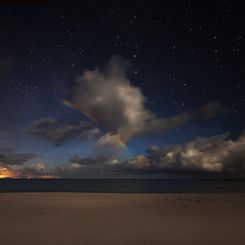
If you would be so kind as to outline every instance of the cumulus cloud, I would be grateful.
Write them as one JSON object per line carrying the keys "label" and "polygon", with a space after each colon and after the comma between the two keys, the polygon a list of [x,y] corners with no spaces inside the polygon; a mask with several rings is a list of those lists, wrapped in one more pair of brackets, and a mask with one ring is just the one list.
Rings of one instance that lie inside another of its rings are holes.
{"label": "cumulus cloud", "polygon": [[106,139],[111,138],[113,142],[115,138],[114,134],[118,136],[121,140],[125,141],[142,130],[146,120],[152,117],[151,113],[144,108],[145,99],[140,89],[132,85],[126,76],[126,71],[127,63],[119,57],[114,56],[106,66],[103,72],[96,68],[91,71],[88,70],[84,72],[83,76],[76,78],[77,85],[74,90],[74,100],[72,104],[83,113],[104,127],[106,131],[111,133]]}
{"label": "cumulus cloud", "polygon": [[131,169],[141,169],[164,170],[180,170],[203,171],[220,172],[235,171],[245,171],[245,130],[238,139],[232,140],[229,136],[229,134],[217,135],[207,138],[197,138],[183,144],[169,146],[162,148],[155,146],[150,147],[147,151],[148,155],[140,155],[135,158],[124,163],[124,167]]}
{"label": "cumulus cloud", "polygon": [[63,143],[67,140],[75,137],[88,139],[92,139],[96,138],[99,134],[100,133],[99,129],[88,123],[83,121],[77,124],[64,124],[60,122],[55,119],[50,118],[47,118],[39,120],[33,122],[32,124],[32,128],[27,131],[30,135],[39,136],[37,137],[43,138],[56,145],[59,145]]}
{"label": "cumulus cloud", "polygon": [[193,111],[187,112],[168,118],[157,118],[151,111],[146,108],[146,99],[141,90],[132,84],[127,77],[127,70],[128,62],[117,56],[113,56],[103,70],[96,68],[93,70],[86,70],[83,75],[77,78],[75,87],[73,91],[73,101],[65,101],[66,105],[74,108],[80,111],[86,115],[92,120],[103,126],[107,133],[98,140],[98,145],[109,144],[115,144],[119,142],[125,142],[138,135],[146,133],[151,133],[157,131],[165,131],[182,125],[192,120],[199,119],[210,119],[227,111],[221,104],[213,102]]}
{"label": "cumulus cloud", "polygon": [[41,162],[37,162],[27,165],[23,166],[23,167],[18,169],[18,177],[27,178],[58,178],[58,177],[55,172],[55,168],[50,167],[48,164]]}

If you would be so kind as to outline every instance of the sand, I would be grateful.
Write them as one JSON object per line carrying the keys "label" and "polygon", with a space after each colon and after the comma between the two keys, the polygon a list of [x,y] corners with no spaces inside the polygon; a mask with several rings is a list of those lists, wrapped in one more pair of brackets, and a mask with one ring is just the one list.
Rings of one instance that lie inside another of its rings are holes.
{"label": "sand", "polygon": [[88,193],[0,193],[0,244],[7,245],[24,244],[22,245],[57,244],[61,245],[68,244],[149,244],[165,244],[170,245],[181,244],[210,245],[245,244],[245,194],[122,194]]}

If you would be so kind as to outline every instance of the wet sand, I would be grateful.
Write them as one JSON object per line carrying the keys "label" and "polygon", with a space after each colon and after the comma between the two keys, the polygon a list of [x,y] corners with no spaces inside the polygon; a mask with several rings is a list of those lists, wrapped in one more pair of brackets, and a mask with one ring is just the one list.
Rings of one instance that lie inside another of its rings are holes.
{"label": "wet sand", "polygon": [[0,240],[2,245],[12,245],[21,244],[25,245],[54,244],[64,245],[89,244],[160,244],[173,245],[177,244],[216,245],[239,245],[245,245],[245,194],[117,194],[95,193],[0,193]]}

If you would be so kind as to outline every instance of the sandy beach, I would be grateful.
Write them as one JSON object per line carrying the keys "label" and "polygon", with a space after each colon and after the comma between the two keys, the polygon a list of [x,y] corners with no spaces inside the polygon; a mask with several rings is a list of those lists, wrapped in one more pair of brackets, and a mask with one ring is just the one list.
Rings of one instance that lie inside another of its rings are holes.
{"label": "sandy beach", "polygon": [[57,244],[155,244],[209,244],[221,245],[230,244],[245,244],[245,194],[117,194],[95,193],[0,193],[0,206],[1,210],[0,227],[0,234],[1,244],[7,245],[24,244],[22,245]]}

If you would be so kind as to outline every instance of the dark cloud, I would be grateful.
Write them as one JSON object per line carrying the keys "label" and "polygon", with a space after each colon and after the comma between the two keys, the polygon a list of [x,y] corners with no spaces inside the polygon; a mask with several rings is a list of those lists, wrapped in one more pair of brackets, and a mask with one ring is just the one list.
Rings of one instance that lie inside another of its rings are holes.
{"label": "dark cloud", "polygon": [[92,165],[105,164],[103,163],[108,162],[108,159],[103,157],[89,158],[84,158],[79,156],[75,156],[70,159],[70,163],[74,164],[83,165],[90,165],[90,166]]}
{"label": "dark cloud", "polygon": [[103,177],[113,175],[114,164],[118,163],[116,159],[110,159],[101,157],[89,158],[84,158],[79,156],[75,156],[70,159],[70,161],[62,165],[56,166],[57,167],[52,167],[44,162],[38,162],[23,166],[20,168],[18,168],[18,176],[26,177],[39,178],[48,177],[71,178],[79,178],[83,177],[87,178],[98,177]]}
{"label": "dark cloud", "polygon": [[38,136],[39,137],[47,140],[52,143],[56,145],[59,145],[70,139],[75,137],[78,138],[93,139],[99,135],[99,129],[96,128],[92,125],[86,122],[81,121],[80,123],[76,124],[64,124],[54,119],[50,118],[45,118],[47,119],[43,119],[36,121],[35,120],[32,124],[32,128],[27,131],[30,135]]}
{"label": "dark cloud", "polygon": [[108,133],[102,136],[98,141],[98,145],[105,145],[110,144],[115,145],[121,142],[125,142],[138,135],[146,133],[151,133],[157,131],[165,131],[182,125],[192,120],[199,119],[210,119],[226,112],[226,110],[221,104],[213,102],[193,111],[187,112],[168,118],[158,118],[150,111],[145,106],[146,99],[142,93],[141,89],[131,84],[126,73],[128,62],[117,56],[113,56],[106,66],[104,70],[97,68],[93,70],[86,70],[82,76],[77,78],[75,87],[73,90],[73,102],[64,101],[66,105],[74,108],[80,111],[106,129]]}
{"label": "dark cloud", "polygon": [[96,177],[101,177],[108,174],[108,170],[111,166],[109,165],[112,161],[112,160],[105,158],[101,157],[89,158],[85,158],[78,156],[74,156],[70,161],[69,163],[62,166],[55,168],[55,174],[60,177],[67,178],[79,178],[83,177],[87,178]]}
{"label": "dark cloud", "polygon": [[46,118],[42,119],[35,121],[32,123],[34,128],[38,128],[36,129],[41,128],[39,129],[48,128],[52,128],[58,126],[58,124],[59,124],[57,120],[50,118]]}
{"label": "dark cloud", "polygon": [[0,164],[1,166],[16,165],[21,165],[28,161],[29,160],[34,158],[37,157],[35,154],[29,153],[24,153],[16,152],[12,149],[0,149]]}
{"label": "dark cloud", "polygon": [[208,120],[220,115],[226,114],[229,110],[221,104],[217,102],[211,102],[201,107],[196,110],[185,112],[175,116],[167,118],[155,118],[151,120],[146,123],[145,130],[145,132],[152,132],[167,131],[185,124],[190,121],[198,119]]}

